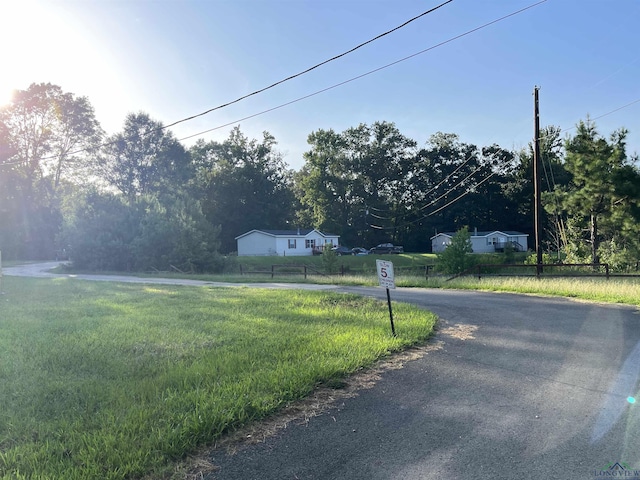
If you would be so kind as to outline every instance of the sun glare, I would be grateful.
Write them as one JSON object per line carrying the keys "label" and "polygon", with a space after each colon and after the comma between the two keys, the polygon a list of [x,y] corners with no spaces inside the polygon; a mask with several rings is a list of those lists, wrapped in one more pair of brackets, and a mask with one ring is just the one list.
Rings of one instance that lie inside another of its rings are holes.
{"label": "sun glare", "polygon": [[0,108],[7,105],[11,102],[13,94],[14,89],[12,86],[6,85],[0,82]]}

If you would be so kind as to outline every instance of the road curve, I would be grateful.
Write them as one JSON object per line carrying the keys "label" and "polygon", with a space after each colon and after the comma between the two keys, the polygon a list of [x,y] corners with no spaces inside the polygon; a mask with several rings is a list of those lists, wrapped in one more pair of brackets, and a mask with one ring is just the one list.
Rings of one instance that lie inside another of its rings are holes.
{"label": "road curve", "polygon": [[[329,479],[369,480],[494,479],[515,480],[549,478],[578,479],[609,477],[640,478],[640,402],[632,403],[639,394],[640,356],[640,317],[636,308],[521,295],[420,289],[393,289],[391,299],[412,303],[437,313],[442,320],[429,352],[398,370],[387,371],[373,388],[360,391],[358,396],[343,400],[324,414],[300,424],[293,423],[275,435],[231,454],[222,449],[212,450],[208,458],[219,468],[203,478],[210,480]],[[387,298],[381,288],[322,286],[333,290]],[[402,318],[395,318],[397,333],[402,334]],[[4,270],[6,275],[26,274],[13,268]],[[274,288],[290,288],[285,283]]]}

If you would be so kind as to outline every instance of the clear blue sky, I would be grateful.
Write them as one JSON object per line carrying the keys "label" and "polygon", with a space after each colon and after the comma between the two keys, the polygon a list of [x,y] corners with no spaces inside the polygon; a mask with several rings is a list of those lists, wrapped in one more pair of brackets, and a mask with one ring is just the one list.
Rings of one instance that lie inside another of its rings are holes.
{"label": "clear blue sky", "polygon": [[[380,120],[395,122],[401,132],[423,145],[431,134],[439,131],[458,134],[462,141],[482,146],[496,143],[508,149],[525,147],[533,138],[533,87],[540,85],[541,124],[569,129],[589,114],[594,118],[640,99],[640,0],[549,0],[522,13],[386,69],[267,114],[241,122],[237,120],[334,85],[430,47],[527,6],[536,0],[457,0],[360,50],[314,71],[237,104],[172,128],[178,139],[231,122],[253,139],[266,130],[275,136],[290,167],[300,169],[308,133],[321,128],[339,130]],[[408,0],[38,0],[0,0],[0,100],[10,88],[26,88],[31,82],[53,82],[69,92],[89,98],[104,129],[111,134],[121,129],[126,113],[142,111],[167,124],[227,102],[310,67],[398,25],[441,2]],[[622,126],[629,129],[629,153],[640,152],[640,102],[595,121],[605,135]],[[203,135],[205,140],[226,138],[232,126]]]}

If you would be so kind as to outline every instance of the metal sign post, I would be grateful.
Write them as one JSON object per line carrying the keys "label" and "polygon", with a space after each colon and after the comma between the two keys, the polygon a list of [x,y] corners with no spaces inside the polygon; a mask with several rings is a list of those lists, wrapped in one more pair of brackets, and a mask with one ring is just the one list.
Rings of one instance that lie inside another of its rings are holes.
{"label": "metal sign post", "polygon": [[396,336],[393,317],[390,293],[389,289],[395,289],[395,283],[393,263],[388,261],[376,259],[376,265],[378,274],[379,286],[386,288],[387,299],[390,318],[391,330],[394,337]]}

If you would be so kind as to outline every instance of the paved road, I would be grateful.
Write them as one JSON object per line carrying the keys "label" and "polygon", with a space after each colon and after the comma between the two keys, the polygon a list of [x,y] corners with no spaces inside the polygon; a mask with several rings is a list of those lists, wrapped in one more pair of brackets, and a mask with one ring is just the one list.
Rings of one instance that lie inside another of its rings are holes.
{"label": "paved road", "polygon": [[242,284],[171,278],[143,277],[116,275],[78,274],[70,274],[50,273],[49,271],[60,265],[61,261],[32,264],[28,264],[3,268],[4,275],[9,276],[37,277],[42,278],[71,278],[94,281],[113,281],[129,283],[159,284],[172,285],[201,286],[244,287],[280,289],[290,289],[295,288],[309,290],[337,290],[338,287],[330,285],[298,284],[291,284],[274,282],[272,283],[246,283]]}
{"label": "paved road", "polygon": [[[220,468],[205,478],[209,480],[347,479],[351,480],[512,479],[586,479],[604,477],[638,478],[631,471],[607,470],[612,463],[640,470],[640,403],[630,403],[637,394],[640,365],[640,318],[637,309],[520,295],[414,289],[397,289],[391,294],[394,300],[410,302],[435,312],[442,318],[441,328],[431,342],[434,348],[421,358],[407,363],[403,369],[387,371],[373,388],[360,391],[358,396],[341,401],[327,412],[302,424],[294,423],[262,443],[249,446],[232,455],[221,449],[211,451],[210,460]],[[331,287],[335,290],[382,297],[385,292],[377,288]],[[402,318],[396,318],[396,328],[401,334]]]}

